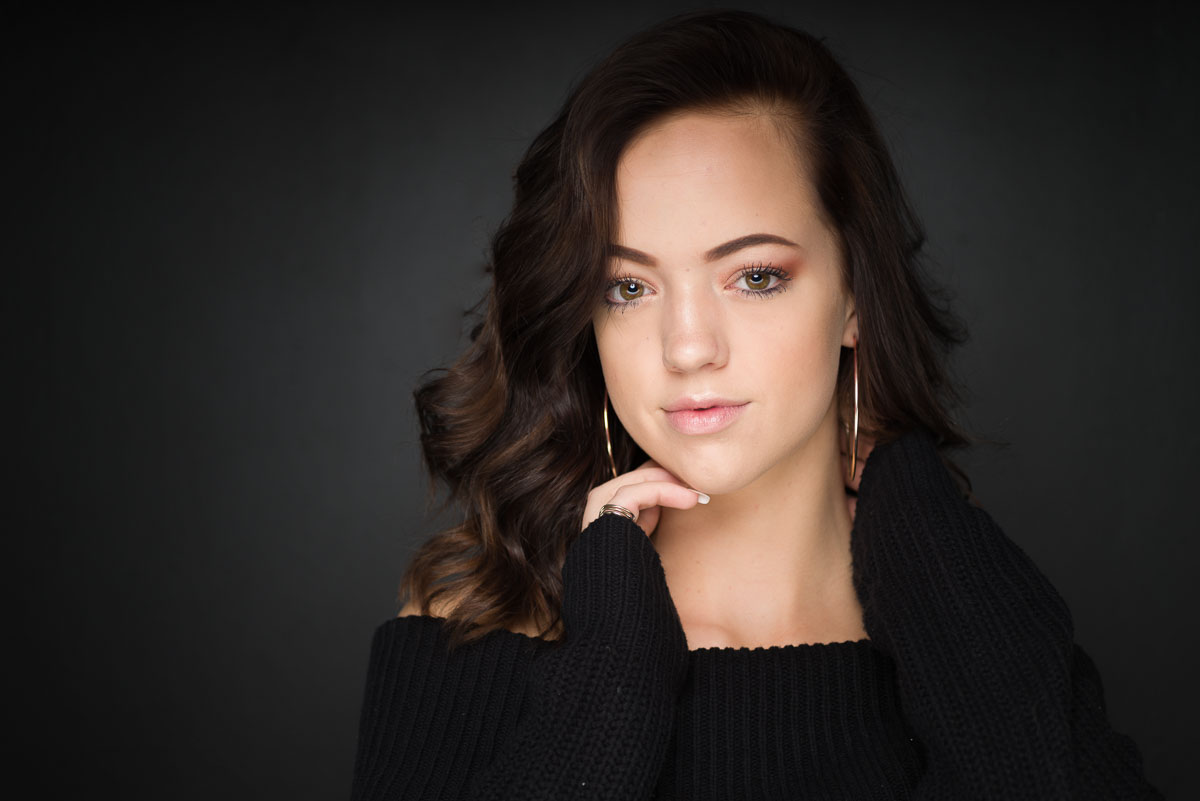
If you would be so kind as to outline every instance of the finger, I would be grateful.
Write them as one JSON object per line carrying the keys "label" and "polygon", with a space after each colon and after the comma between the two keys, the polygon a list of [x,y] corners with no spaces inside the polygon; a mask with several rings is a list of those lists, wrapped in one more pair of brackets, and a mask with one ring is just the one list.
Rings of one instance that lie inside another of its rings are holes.
{"label": "finger", "polygon": [[621,486],[606,503],[613,503],[624,507],[636,513],[643,509],[656,506],[664,506],[680,509],[690,509],[697,505],[708,501],[708,496],[674,482],[668,481],[651,481]]}
{"label": "finger", "polygon": [[708,496],[685,487],[673,481],[649,481],[622,485],[608,499],[602,494],[592,493],[585,515],[584,528],[598,517],[604,504],[615,504],[633,512],[636,518],[642,510],[660,506],[682,509],[690,509],[702,502],[707,502]]}

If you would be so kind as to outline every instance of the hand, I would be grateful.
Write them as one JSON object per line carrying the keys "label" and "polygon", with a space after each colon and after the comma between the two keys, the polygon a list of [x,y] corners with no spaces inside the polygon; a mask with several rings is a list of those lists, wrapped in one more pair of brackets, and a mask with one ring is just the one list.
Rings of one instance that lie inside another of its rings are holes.
{"label": "hand", "polygon": [[[850,467],[850,461],[848,446],[852,446],[852,440],[843,433],[839,437],[841,456],[841,465],[842,475],[848,490],[857,493],[866,461],[875,444],[874,439],[863,435],[860,429],[858,440],[857,456],[855,460],[855,471],[853,476],[848,479],[846,477]],[[857,497],[848,493],[846,497],[850,518],[853,524],[856,511]]]}
{"label": "hand", "polygon": [[701,502],[707,503],[708,496],[686,487],[682,481],[651,459],[637,468],[597,486],[589,492],[582,521],[581,530],[585,528],[599,516],[603,505],[612,503],[630,510],[636,515],[635,521],[649,537],[653,532],[660,518],[660,507],[665,506],[681,509],[689,509]]}

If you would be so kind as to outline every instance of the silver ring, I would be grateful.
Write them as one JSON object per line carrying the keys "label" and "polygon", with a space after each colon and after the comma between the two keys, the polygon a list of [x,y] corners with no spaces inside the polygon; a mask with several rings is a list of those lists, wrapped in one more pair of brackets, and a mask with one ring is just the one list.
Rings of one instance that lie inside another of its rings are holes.
{"label": "silver ring", "polygon": [[610,503],[602,506],[600,513],[601,516],[608,514],[612,514],[624,517],[632,521],[636,522],[636,514],[630,510],[622,506]]}

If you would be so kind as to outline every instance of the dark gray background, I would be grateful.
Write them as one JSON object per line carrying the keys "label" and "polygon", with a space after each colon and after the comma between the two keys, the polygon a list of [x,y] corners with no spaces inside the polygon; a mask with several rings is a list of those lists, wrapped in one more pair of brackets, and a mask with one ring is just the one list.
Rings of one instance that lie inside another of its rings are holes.
{"label": "dark gray background", "polygon": [[[425,516],[411,392],[421,372],[451,360],[466,328],[461,314],[481,295],[486,241],[508,209],[511,172],[531,137],[550,120],[572,81],[625,36],[689,5],[641,2],[574,10],[551,4],[439,5],[414,17],[397,5],[347,11],[307,4],[272,11],[52,12],[6,20],[9,151],[5,316],[16,380],[5,394],[16,411],[10,606],[22,677],[9,684],[20,716],[18,753],[58,792],[157,797],[331,798],[347,796],[370,632],[395,612],[394,589],[411,548],[436,528]],[[1067,7],[812,3],[746,5],[828,38],[876,110],[928,232],[936,272],[952,290],[974,337],[955,361],[972,394],[963,422],[1013,445],[967,458],[977,494],[1009,535],[1031,554],[1071,605],[1078,637],[1104,676],[1111,721],[1141,745],[1150,779],[1174,798],[1197,794],[1188,736],[1196,711],[1195,582],[1197,202],[1195,20],[1174,3]]]}

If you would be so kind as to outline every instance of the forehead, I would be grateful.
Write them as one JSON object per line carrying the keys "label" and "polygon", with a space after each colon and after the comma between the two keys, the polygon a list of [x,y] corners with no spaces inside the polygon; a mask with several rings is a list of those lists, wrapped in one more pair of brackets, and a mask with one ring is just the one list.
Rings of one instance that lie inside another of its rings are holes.
{"label": "forehead", "polygon": [[776,120],[761,114],[733,114],[693,112],[673,116],[654,124],[639,134],[624,151],[617,166],[616,189],[620,242],[636,247],[634,240],[668,238],[673,233],[710,234],[713,238],[772,226],[796,233],[815,222],[818,201],[806,165],[791,136]]}

